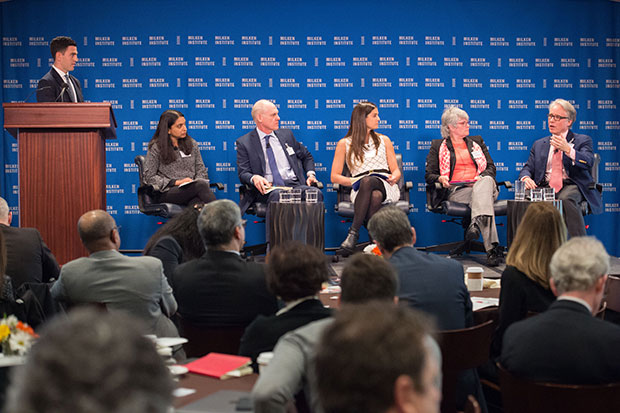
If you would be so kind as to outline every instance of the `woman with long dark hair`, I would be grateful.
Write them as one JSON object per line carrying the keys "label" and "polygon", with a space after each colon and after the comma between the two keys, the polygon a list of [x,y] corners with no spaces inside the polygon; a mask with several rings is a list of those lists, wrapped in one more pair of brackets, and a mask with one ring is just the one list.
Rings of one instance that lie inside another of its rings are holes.
{"label": "woman with long dark hair", "polygon": [[148,146],[144,172],[146,181],[155,191],[159,192],[159,202],[167,202],[182,205],[204,204],[216,199],[209,187],[208,176],[197,142],[187,134],[186,121],[184,116],[181,112],[174,110],[167,110],[162,113],[156,130]]}
{"label": "woman with long dark hair", "polygon": [[189,261],[201,257],[205,252],[205,248],[197,226],[197,219],[201,211],[202,205],[197,204],[193,207],[187,208],[182,212],[168,221],[153,234],[147,243],[144,249],[144,255],[152,256],[161,260],[163,265],[164,271],[170,285],[174,285],[172,277],[175,268],[183,262]]}
{"label": "woman with long dark hair", "polygon": [[[381,208],[382,204],[388,202],[396,202],[400,197],[400,189],[397,183],[402,175],[398,167],[393,145],[388,137],[375,132],[379,125],[378,107],[370,102],[360,102],[355,107],[352,113],[349,128],[346,136],[339,141],[336,148],[331,173],[331,182],[346,186],[351,186],[351,200],[354,204],[354,218],[345,241],[341,245],[341,249],[352,250],[359,239],[359,230],[362,224]],[[342,175],[345,162],[351,174],[351,178]]]}

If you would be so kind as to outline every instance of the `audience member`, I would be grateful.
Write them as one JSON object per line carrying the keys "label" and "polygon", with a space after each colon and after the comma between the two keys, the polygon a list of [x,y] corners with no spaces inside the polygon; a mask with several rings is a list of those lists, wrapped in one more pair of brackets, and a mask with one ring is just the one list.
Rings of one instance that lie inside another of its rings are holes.
{"label": "audience member", "polygon": [[[397,294],[401,303],[406,302],[411,308],[422,311],[434,318],[439,329],[444,330],[462,329],[473,325],[472,303],[465,283],[462,265],[453,260],[419,251],[414,248],[416,234],[405,213],[395,206],[387,206],[378,211],[371,219],[368,226],[370,233],[384,257],[393,265],[397,272],[399,281],[399,289]],[[457,386],[456,405],[459,409],[463,408],[469,394],[473,394],[481,405],[482,409],[486,412],[486,405],[476,370],[469,370],[461,373]]]}
{"label": "audience member", "polygon": [[460,329],[471,326],[473,322],[472,304],[469,293],[464,282],[464,274],[462,265],[456,261],[416,250],[413,246],[416,240],[415,230],[411,225],[408,218],[404,212],[395,206],[386,206],[374,215],[369,222],[368,227],[371,235],[382,254],[397,271],[399,282],[399,288],[397,294],[401,304],[406,303],[413,308],[425,312],[434,318],[439,329],[443,330]]}
{"label": "audience member", "polygon": [[16,302],[13,290],[10,276],[6,275],[6,252],[4,236],[2,231],[0,231],[0,314],[9,315],[15,315],[20,320],[27,323],[26,313],[24,305]]}
{"label": "audience member", "polygon": [[53,64],[49,71],[39,80],[36,92],[37,102],[84,102],[84,99],[80,82],[77,78],[68,73],[73,71],[78,60],[77,43],[69,37],[63,36],[57,36],[50,43],[50,49],[51,55],[54,60]]}
{"label": "audience member", "polygon": [[172,290],[165,278],[161,262],[153,257],[128,257],[119,253],[120,237],[115,221],[108,213],[102,210],[93,210],[82,215],[78,222],[78,231],[83,244],[90,253],[89,257],[82,257],[63,265],[59,278],[52,287],[51,292],[55,299],[68,305],[74,305],[86,303],[103,303],[109,311],[121,311],[131,314],[147,323],[149,333],[161,336],[177,336],[178,332],[169,317],[175,313],[177,306]]}
{"label": "audience member", "polygon": [[197,227],[197,219],[202,208],[202,205],[195,205],[191,208],[186,208],[179,214],[169,220],[154,233],[147,243],[144,249],[144,255],[156,257],[162,262],[165,274],[170,285],[172,286],[174,269],[180,264],[201,257],[205,252],[204,245]]}
{"label": "audience member", "polygon": [[610,264],[610,259],[603,245],[593,237],[574,237],[563,245],[554,253],[550,265],[551,277],[550,286],[558,298],[545,312],[513,324],[505,332],[500,360],[502,365],[513,374],[529,380],[570,384],[600,384],[620,381],[620,326],[593,317],[602,300]]}
{"label": "audience member", "polygon": [[549,287],[549,264],[554,253],[566,240],[566,229],[561,214],[551,203],[537,202],[530,205],[517,229],[516,235],[510,247],[506,262],[506,267],[502,274],[499,304],[499,322],[493,340],[491,355],[492,359],[499,357],[503,335],[507,328],[512,324],[527,317],[530,312],[539,313],[544,312],[555,300],[555,296]]}
{"label": "audience member", "polygon": [[239,207],[231,200],[218,200],[205,205],[199,215],[197,225],[207,252],[201,257],[178,266],[173,277],[174,292],[179,304],[179,313],[181,317],[193,323],[205,326],[232,326],[245,327],[259,315],[273,315],[277,310],[277,299],[267,290],[264,265],[243,260],[239,253],[245,242],[245,230]]}
{"label": "audience member", "polygon": [[482,234],[485,249],[487,253],[487,266],[498,266],[504,254],[499,248],[499,240],[495,223],[494,208],[494,202],[498,195],[498,191],[495,179],[496,169],[487,147],[481,136],[469,136],[469,116],[463,109],[453,106],[445,109],[441,118],[441,131],[442,139],[433,140],[426,161],[426,168],[425,179],[428,184],[440,183],[442,187],[439,198],[467,204],[471,207],[471,223],[466,232],[466,239],[470,241],[476,239]]}
{"label": "audience member", "polygon": [[267,281],[269,289],[287,305],[274,315],[265,317],[260,315],[247,327],[241,341],[239,354],[251,357],[255,363],[258,356],[261,352],[272,351],[278,340],[285,333],[314,321],[330,316],[332,311],[325,307],[318,298],[323,282],[327,281],[327,266],[324,254],[314,247],[296,242],[279,245],[272,249],[267,259]]}
{"label": "audience member", "polygon": [[315,366],[320,400],[325,413],[372,413],[391,412],[438,413],[441,396],[441,358],[435,343],[429,336],[430,330],[421,316],[407,308],[391,306],[384,303],[374,303],[343,308],[324,332],[317,348]]}
{"label": "audience member", "polygon": [[[352,187],[350,197],[354,205],[354,214],[353,221],[346,238],[339,248],[347,250],[353,250],[358,240],[360,227],[369,220],[371,216],[379,210],[384,202],[397,202],[401,196],[398,184],[401,176],[401,172],[398,167],[393,144],[387,136],[376,133],[380,120],[377,106],[370,102],[360,102],[354,107],[347,135],[337,143],[331,170],[331,181],[340,185]],[[349,170],[351,177],[347,177],[342,175],[345,162]]]}
{"label": "audience member", "polygon": [[56,318],[44,329],[39,340],[32,348],[23,367],[14,370],[14,376],[9,392],[6,411],[16,413],[36,412],[41,413],[165,413],[171,411],[173,382],[161,356],[157,352],[152,341],[145,337],[147,330],[144,325],[124,314],[99,312],[93,309],[77,309],[69,314],[68,318]]}
{"label": "audience member", "polygon": [[519,176],[525,183],[526,190],[538,187],[550,187],[555,189],[557,199],[562,200],[564,216],[569,236],[582,236],[587,234],[580,204],[586,200],[592,213],[598,214],[603,211],[600,193],[589,185],[594,182],[591,172],[594,160],[592,137],[586,135],[573,133],[570,129],[576,119],[576,110],[571,103],[563,99],[556,99],[549,105],[548,122],[548,128],[551,135],[535,141],[530,151],[530,155]]}
{"label": "audience member", "polygon": [[20,228],[11,226],[12,218],[12,214],[6,201],[0,197],[0,230],[4,235],[7,255],[6,268],[6,274],[10,275],[12,280],[13,286],[16,289],[24,283],[39,283],[48,282],[52,279],[57,278],[60,270],[58,265],[56,259],[42,239],[38,230],[33,228]]}
{"label": "audience member", "polygon": [[[261,374],[252,391],[255,413],[286,412],[288,404],[297,397],[305,400],[313,412],[322,412],[321,406],[318,401],[312,366],[315,348],[323,330],[333,322],[333,318],[329,317],[306,325],[284,335],[278,342],[274,350],[274,357],[265,370]],[[343,306],[376,300],[396,302],[397,279],[393,268],[383,258],[364,254],[356,254],[347,261],[341,276],[341,292],[340,301]]]}
{"label": "audience member", "polygon": [[183,205],[191,205],[207,203],[215,200],[215,196],[211,191],[208,180],[208,174],[201,155],[198,143],[187,134],[186,119],[181,112],[174,110],[167,110],[162,113],[156,130],[149,143],[144,168],[145,181],[157,192],[159,202],[165,202]]}

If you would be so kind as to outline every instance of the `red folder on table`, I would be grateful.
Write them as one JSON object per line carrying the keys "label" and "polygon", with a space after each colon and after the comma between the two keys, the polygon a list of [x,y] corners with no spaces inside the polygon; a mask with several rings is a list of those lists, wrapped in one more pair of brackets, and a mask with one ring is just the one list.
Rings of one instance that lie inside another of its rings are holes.
{"label": "red folder on table", "polygon": [[240,377],[244,375],[252,373],[251,360],[249,357],[245,357],[212,352],[201,358],[185,365],[190,372],[206,375],[212,377],[218,378],[222,380],[233,377]]}

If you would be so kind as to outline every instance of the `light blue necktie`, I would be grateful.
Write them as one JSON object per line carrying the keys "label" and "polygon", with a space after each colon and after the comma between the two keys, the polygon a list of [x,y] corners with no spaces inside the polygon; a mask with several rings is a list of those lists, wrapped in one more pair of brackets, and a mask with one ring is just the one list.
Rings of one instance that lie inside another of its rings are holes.
{"label": "light blue necktie", "polygon": [[266,145],[266,151],[269,164],[273,178],[273,186],[285,186],[284,182],[280,174],[278,167],[273,150],[270,144],[270,138],[273,135],[265,135]]}
{"label": "light blue necktie", "polygon": [[68,74],[65,75],[65,80],[68,86],[68,93],[71,101],[73,102],[77,102],[77,98],[74,91]]}

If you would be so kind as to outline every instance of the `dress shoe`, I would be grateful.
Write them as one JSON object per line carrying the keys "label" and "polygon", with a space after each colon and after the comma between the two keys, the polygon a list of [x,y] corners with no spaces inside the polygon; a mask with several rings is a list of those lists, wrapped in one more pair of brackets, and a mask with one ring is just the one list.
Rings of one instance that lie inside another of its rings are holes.
{"label": "dress shoe", "polygon": [[480,235],[480,230],[478,226],[475,221],[472,221],[469,226],[466,232],[465,236],[465,240],[468,241],[473,241],[478,239]]}
{"label": "dress shoe", "polygon": [[346,238],[340,246],[341,249],[352,251],[355,247],[359,238],[359,230],[353,229],[355,228],[350,228],[348,234]]}
{"label": "dress shoe", "polygon": [[487,252],[487,258],[486,265],[489,267],[494,267],[498,266],[501,262],[503,253],[497,251],[496,247],[495,247],[488,251]]}

